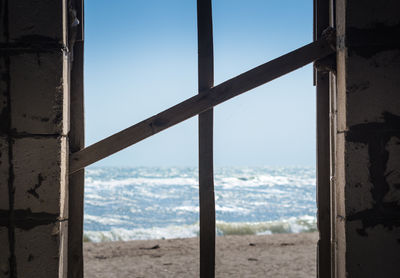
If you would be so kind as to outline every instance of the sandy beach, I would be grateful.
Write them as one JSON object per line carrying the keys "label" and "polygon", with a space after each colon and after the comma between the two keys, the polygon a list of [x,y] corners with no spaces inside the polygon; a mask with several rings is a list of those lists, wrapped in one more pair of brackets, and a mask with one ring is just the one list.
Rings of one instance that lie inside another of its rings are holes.
{"label": "sandy beach", "polygon": [[[303,233],[299,234],[280,234],[256,236],[231,236],[217,237],[216,252],[216,277],[263,277],[302,278],[315,277],[316,271],[316,246],[318,237],[318,233]],[[188,238],[184,239],[152,240],[137,241],[94,243],[84,243],[85,269],[85,277],[92,278],[130,277],[134,278],[145,277],[199,277],[199,263],[198,238]]]}

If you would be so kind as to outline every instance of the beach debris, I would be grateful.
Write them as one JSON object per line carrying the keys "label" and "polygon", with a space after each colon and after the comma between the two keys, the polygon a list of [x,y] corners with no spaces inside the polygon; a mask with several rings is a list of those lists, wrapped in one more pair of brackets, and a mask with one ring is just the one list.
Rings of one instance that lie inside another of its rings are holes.
{"label": "beach debris", "polygon": [[96,259],[101,259],[102,260],[107,259],[107,257],[103,255],[98,255],[100,256],[95,256]]}
{"label": "beach debris", "polygon": [[248,261],[258,261],[258,259],[254,258],[248,258]]}
{"label": "beach debris", "polygon": [[141,247],[138,249],[145,250],[151,250],[158,249],[161,247],[158,245],[158,244],[151,247]]}
{"label": "beach debris", "polygon": [[293,243],[281,243],[280,246],[292,246],[296,244]]}
{"label": "beach debris", "polygon": [[249,246],[256,246],[256,244],[254,243],[249,243]]}

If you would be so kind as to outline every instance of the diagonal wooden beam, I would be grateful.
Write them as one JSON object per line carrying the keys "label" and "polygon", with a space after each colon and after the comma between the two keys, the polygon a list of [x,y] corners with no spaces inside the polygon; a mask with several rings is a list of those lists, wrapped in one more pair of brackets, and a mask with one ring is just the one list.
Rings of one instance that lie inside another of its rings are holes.
{"label": "diagonal wooden beam", "polygon": [[[199,114],[198,124],[199,132],[199,201],[200,223],[200,278],[211,278],[215,277],[215,208],[214,185],[213,160],[213,108]],[[197,0],[197,17],[198,39],[198,89],[200,95],[206,93],[209,89],[213,87],[214,79],[213,52],[212,8],[212,0]]]}
{"label": "diagonal wooden beam", "polygon": [[324,37],[317,41],[313,42],[237,76],[214,87],[190,98],[162,112],[132,126],[70,155],[70,159],[69,174],[73,173],[85,167],[117,152],[138,142],[157,133],[207,110],[223,102],[295,70],[335,52],[331,45],[331,40]]}

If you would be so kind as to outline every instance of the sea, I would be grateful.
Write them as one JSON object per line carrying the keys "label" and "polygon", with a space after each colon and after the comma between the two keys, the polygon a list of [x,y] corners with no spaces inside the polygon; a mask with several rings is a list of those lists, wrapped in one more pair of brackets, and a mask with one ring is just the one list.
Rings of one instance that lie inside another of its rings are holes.
{"label": "sea", "polygon": [[[197,237],[199,233],[198,169],[193,167],[91,167],[86,170],[85,184],[84,241],[102,242],[107,241],[182,238]],[[220,236],[227,235],[258,235],[280,233],[316,232],[316,180],[314,167],[290,166],[292,167],[220,167],[215,169],[216,234]]]}

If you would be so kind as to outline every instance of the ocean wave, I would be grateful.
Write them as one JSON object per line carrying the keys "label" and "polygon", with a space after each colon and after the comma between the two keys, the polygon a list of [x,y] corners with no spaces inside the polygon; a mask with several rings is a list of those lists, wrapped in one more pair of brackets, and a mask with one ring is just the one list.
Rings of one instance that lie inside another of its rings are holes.
{"label": "ocean wave", "polygon": [[311,216],[303,216],[295,219],[294,217],[284,220],[263,222],[245,223],[232,223],[217,221],[216,225],[217,235],[221,236],[232,235],[260,235],[267,234],[288,233],[292,233],[313,232],[317,230],[316,222],[316,218]]}
{"label": "ocean wave", "polygon": [[[242,222],[231,223],[220,221],[216,221],[216,232],[217,236],[237,235],[259,235],[283,233],[295,233],[312,232],[317,231],[316,218],[312,216],[304,216],[297,218],[293,217],[285,220],[262,222]],[[197,237],[199,234],[199,222],[191,225],[172,225],[165,227],[142,228],[134,229],[114,228],[109,231],[85,231],[84,235],[85,241],[97,242],[116,241],[138,240],[159,239],[184,238]]]}
{"label": "ocean wave", "polygon": [[179,238],[184,238],[197,237],[199,230],[198,225],[194,224],[192,225],[180,225],[182,226],[173,225],[165,227],[144,228],[130,229],[118,228],[114,228],[109,231],[84,231],[84,237],[86,241],[97,242],[118,241],[137,240],[162,239]]}
{"label": "ocean wave", "polygon": [[[198,174],[196,168],[172,168],[137,167],[131,168],[102,167],[86,169],[84,230],[93,241],[161,238],[197,236],[198,230],[198,224],[192,224],[197,222],[199,218],[199,197]],[[218,235],[237,234],[257,234],[283,232],[297,232],[306,229],[314,229],[312,225],[307,228],[307,222],[298,224],[299,215],[315,215],[316,211],[315,192],[315,169],[306,167],[226,167],[215,169],[215,203]]]}
{"label": "ocean wave", "polygon": [[127,185],[139,185],[154,186],[165,185],[163,186],[170,185],[198,185],[197,179],[193,178],[184,178],[180,177],[172,178],[143,178],[145,177],[137,178],[114,179],[104,180],[100,180],[89,177],[85,179],[86,186],[87,185],[90,187],[112,188],[115,187],[123,187]]}
{"label": "ocean wave", "polygon": [[[296,187],[313,186],[315,185],[315,178],[281,177],[277,176],[263,175],[265,176],[251,177],[250,178],[244,177],[222,177],[214,179],[216,188],[220,187],[226,189],[231,189],[237,187],[265,187],[278,186],[283,185]],[[109,179],[101,180],[90,177],[86,177],[85,182],[86,186],[90,189],[91,188],[95,189],[99,188],[103,190],[130,185],[134,185],[138,186],[143,185],[151,187],[162,186],[194,186],[198,186],[198,179],[193,177],[187,178],[178,177],[172,178],[136,178],[114,179]]]}
{"label": "ocean wave", "polygon": [[238,175],[240,176],[222,177],[216,178],[215,183],[217,188],[219,186],[225,189],[231,189],[237,187],[244,187],[242,186],[251,187],[268,187],[279,186],[283,185],[296,187],[313,186],[315,183],[315,178],[308,178],[292,176],[276,176],[268,175],[248,176]]}
{"label": "ocean wave", "polygon": [[[131,185],[164,186],[172,185],[198,186],[198,177],[196,168],[143,168],[105,168],[90,168],[85,171],[87,175],[85,182],[87,186],[92,187],[110,188]],[[306,167],[300,168],[293,167],[279,168],[270,167],[252,168],[223,167],[215,169],[215,183],[216,187],[220,186],[224,188],[228,188],[246,186],[246,187],[275,186],[285,185],[298,187],[315,185],[315,169]]]}
{"label": "ocean wave", "polygon": [[94,223],[98,223],[106,225],[119,225],[128,224],[131,222],[128,216],[121,216],[107,215],[97,216],[85,214],[84,216],[85,220],[85,222],[89,223],[94,222]]}

